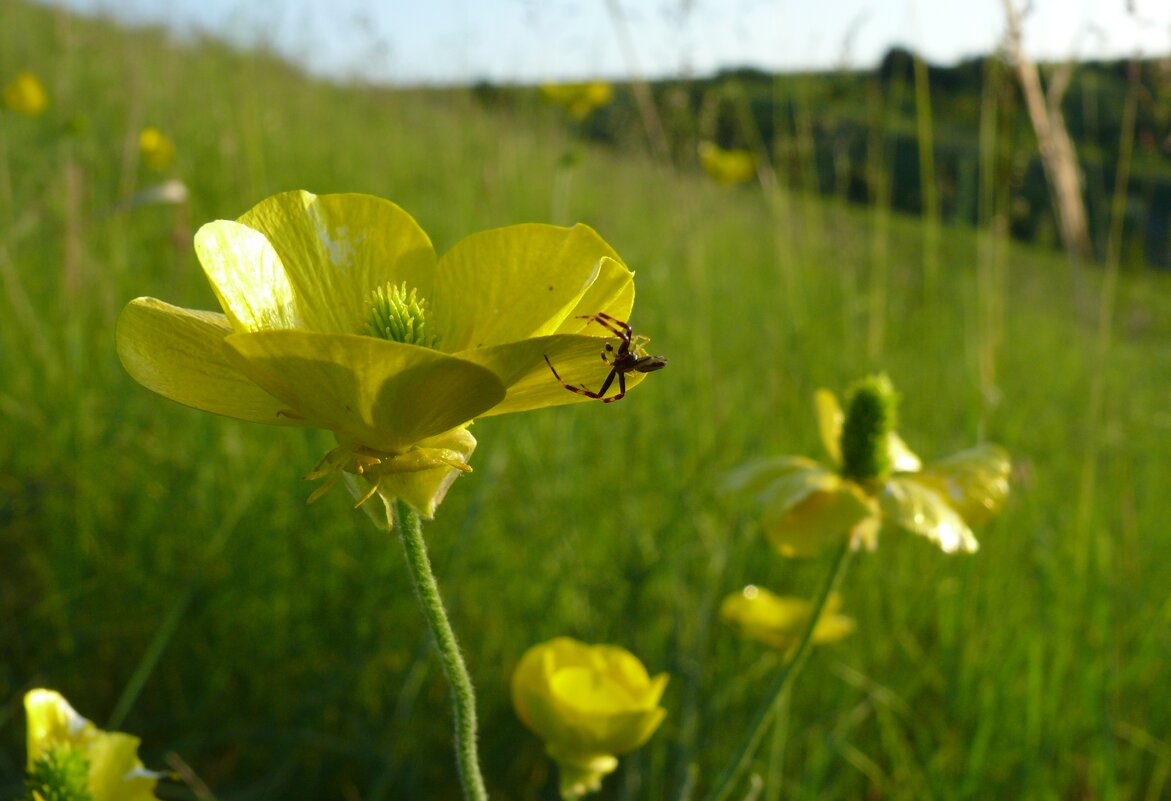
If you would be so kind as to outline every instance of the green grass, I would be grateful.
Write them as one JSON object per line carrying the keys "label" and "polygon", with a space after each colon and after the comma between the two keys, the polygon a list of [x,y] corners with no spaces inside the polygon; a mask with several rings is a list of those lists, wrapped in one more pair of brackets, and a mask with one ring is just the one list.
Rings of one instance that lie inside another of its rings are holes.
{"label": "green grass", "polygon": [[[944,227],[938,234],[938,287],[924,302],[920,221],[798,197],[770,205],[755,186],[726,191],[633,153],[588,148],[567,189],[557,163],[570,138],[552,110],[487,111],[462,92],[431,93],[336,86],[309,80],[274,60],[205,42],[184,46],[18,3],[0,6],[0,77],[29,66],[45,78],[54,104],[44,119],[0,117],[0,799],[16,796],[24,763],[22,692],[38,684],[59,689],[87,716],[140,735],[149,766],[176,750],[224,801],[266,798],[455,798],[448,701],[395,541],[376,531],[339,490],[310,507],[304,475],[331,443],[327,433],[270,429],[196,413],[149,394],[124,374],[114,353],[113,323],[125,301],[146,293],[188,307],[215,308],[189,244],[194,228],[285,189],[375,192],[412,212],[442,251],[467,233],[509,223],[548,220],[556,207],[599,230],[639,275],[634,324],[671,363],[618,405],[588,404],[478,422],[474,474],[459,479],[426,536],[479,692],[485,777],[495,798],[550,799],[555,786],[540,744],[513,716],[506,691],[511,668],[528,645],[561,634],[626,645],[652,669],[671,672],[664,728],[606,782],[603,799],[675,799],[694,774],[698,798],[738,746],[780,660],[713,619],[720,597],[752,581],[785,593],[813,593],[828,561],[784,562],[764,544],[748,501],[717,494],[720,475],[756,455],[818,452],[811,393],[884,368],[903,394],[900,431],[928,459],[989,438],[1015,454],[1014,493],[1001,517],[980,529],[978,555],[948,557],[910,535],[886,531],[877,553],[856,556],[843,585],[845,611],[859,620],[853,638],[817,649],[792,691],[783,798],[1159,798],[1171,790],[1171,706],[1165,697],[1171,648],[1168,469],[1171,459],[1171,287],[1165,274],[1122,275],[1108,359],[1098,359],[1096,305],[1076,306],[1065,259],[1049,251],[1009,247],[1002,293],[981,276],[977,233]],[[134,136],[143,124],[161,125],[178,143],[177,175],[192,189],[189,208],[119,209],[121,199],[153,180],[134,163]],[[990,292],[1003,309],[1003,342],[993,360],[999,398],[980,390]],[[884,340],[871,355],[871,271],[885,259]],[[1105,387],[1100,417],[1089,420],[1087,400],[1096,379]],[[80,135],[56,133],[73,116],[87,120]],[[875,223],[887,226],[885,251],[876,250]]]}

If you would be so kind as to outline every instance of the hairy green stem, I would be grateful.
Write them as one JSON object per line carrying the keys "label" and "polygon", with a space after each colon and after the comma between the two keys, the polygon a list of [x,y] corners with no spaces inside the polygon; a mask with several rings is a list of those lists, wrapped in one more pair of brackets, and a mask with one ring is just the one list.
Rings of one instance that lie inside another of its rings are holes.
{"label": "hairy green stem", "polygon": [[830,570],[816,598],[810,618],[802,637],[791,658],[786,662],[777,676],[767,697],[750,729],[749,734],[739,751],[720,776],[714,789],[705,797],[704,801],[726,801],[748,768],[774,716],[778,711],[782,695],[803,665],[811,648],[814,629],[830,597],[840,582],[850,549],[850,537],[846,536],[836,554]]}
{"label": "hairy green stem", "polygon": [[423,537],[420,516],[404,502],[396,501],[396,524],[401,537],[413,586],[433,636],[444,673],[450,685],[454,717],[457,763],[465,798],[469,801],[487,801],[488,796],[479,767],[477,751],[475,698],[472,683],[445,610],[431,566]]}

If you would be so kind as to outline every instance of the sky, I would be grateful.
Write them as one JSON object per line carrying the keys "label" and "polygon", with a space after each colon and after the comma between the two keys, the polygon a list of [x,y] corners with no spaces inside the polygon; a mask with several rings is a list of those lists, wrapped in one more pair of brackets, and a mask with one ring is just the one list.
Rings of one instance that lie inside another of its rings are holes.
{"label": "sky", "polygon": [[[183,36],[199,30],[246,45],[264,43],[314,74],[335,78],[398,84],[454,84],[485,80],[500,83],[532,83],[555,80],[706,75],[725,67],[752,66],[772,71],[873,67],[892,46],[902,45],[922,54],[932,63],[946,64],[994,50],[1004,34],[1003,0],[329,0],[56,0],[56,4],[87,13],[103,13],[132,23],[163,24]],[[1166,0],[1031,0],[1024,27],[1025,49],[1036,59],[1097,58],[1171,55],[1171,3]]]}

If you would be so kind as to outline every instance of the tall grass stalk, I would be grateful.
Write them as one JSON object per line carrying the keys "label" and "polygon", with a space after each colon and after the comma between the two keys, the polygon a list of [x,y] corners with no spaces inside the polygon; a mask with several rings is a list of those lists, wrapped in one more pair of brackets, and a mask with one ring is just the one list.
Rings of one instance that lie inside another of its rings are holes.
{"label": "tall grass stalk", "polygon": [[934,143],[934,124],[928,72],[924,59],[916,53],[913,63],[915,94],[916,120],[922,202],[923,236],[923,269],[925,297],[932,301],[936,296],[939,284],[941,216],[935,172]]}
{"label": "tall grass stalk", "polygon": [[841,582],[851,549],[851,537],[843,535],[841,544],[835,554],[828,573],[812,605],[809,621],[797,646],[776,677],[741,747],[719,776],[713,789],[705,796],[704,801],[726,801],[735,790],[755,755],[770,725],[782,709],[786,690],[804,665],[812,646],[813,633],[830,597]]}
{"label": "tall grass stalk", "polygon": [[867,172],[872,193],[871,218],[869,287],[867,294],[867,356],[874,362],[883,352],[886,336],[888,291],[890,267],[890,224],[892,197],[891,187],[892,181],[886,156],[885,131],[885,106],[881,84],[873,78],[868,86],[869,117],[870,121],[867,148]]}

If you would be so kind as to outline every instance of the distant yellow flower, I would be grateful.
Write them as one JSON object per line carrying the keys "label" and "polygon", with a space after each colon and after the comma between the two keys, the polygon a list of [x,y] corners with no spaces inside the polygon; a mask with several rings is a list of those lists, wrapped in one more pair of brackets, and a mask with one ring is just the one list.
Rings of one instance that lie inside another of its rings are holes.
{"label": "distant yellow flower", "polygon": [[731,185],[751,180],[757,176],[757,170],[755,158],[749,151],[741,149],[723,149],[711,142],[705,141],[698,144],[698,152],[703,169],[721,185]]}
{"label": "distant yellow flower", "polygon": [[23,71],[16,75],[14,79],[7,84],[0,93],[4,106],[18,113],[30,116],[38,116],[44,111],[48,104],[47,94],[40,80],[33,72]]}
{"label": "distant yellow flower", "polygon": [[[464,472],[477,442],[466,427],[474,418],[589,400],[566,389],[549,370],[549,363],[572,385],[602,379],[608,367],[598,358],[616,339],[607,328],[579,316],[603,313],[627,321],[634,301],[633,275],[606,242],[587,226],[519,225],[473,234],[438,258],[426,234],[408,214],[389,201],[366,195],[316,195],[297,190],[267,198],[235,222],[221,220],[204,225],[196,235],[196,252],[224,313],[179,308],[152,298],[135,299],[122,311],[117,330],[118,354],[131,376],[149,389],[192,408],[265,424],[330,429],[339,442],[310,478],[345,479],[365,500],[377,493],[389,506],[396,497],[430,517],[459,472]],[[645,376],[631,371],[626,386],[636,386]]]}
{"label": "distant yellow flower", "polygon": [[148,126],[142,130],[139,136],[139,147],[141,158],[148,168],[157,171],[165,170],[173,162],[175,155],[175,146],[173,141],[153,126]]}
{"label": "distant yellow flower", "polygon": [[[787,652],[797,646],[808,625],[813,605],[804,599],[778,596],[765,589],[748,584],[742,591],[727,596],[721,604],[720,615],[725,621],[738,626],[745,635],[762,642],[782,652]],[[852,633],[855,627],[853,619],[836,613],[842,602],[836,593],[829,597],[812,634],[812,643],[825,643],[837,641]]]}
{"label": "distant yellow flower", "polygon": [[146,770],[136,754],[140,739],[127,734],[103,731],[77,713],[58,692],[38,688],[27,693],[24,699],[28,731],[28,770],[33,774],[38,762],[76,752],[89,764],[85,783],[93,801],[155,801],[154,789],[161,774]]}
{"label": "distant yellow flower", "polygon": [[596,109],[606,105],[613,100],[613,87],[609,83],[598,81],[581,83],[544,84],[540,88],[541,96],[547,101],[563,107],[577,120],[583,119]]}
{"label": "distant yellow flower", "polygon": [[895,392],[885,375],[861,381],[851,394],[848,414],[844,414],[835,396],[827,390],[818,390],[815,396],[821,439],[834,465],[828,468],[801,456],[782,456],[748,464],[731,473],[726,482],[727,489],[754,491],[764,507],[763,523],[767,537],[784,556],[801,556],[814,554],[825,541],[848,535],[856,545],[875,547],[879,528],[884,521],[928,538],[946,552],[978,550],[978,543],[968,526],[993,517],[1008,496],[1009,454],[994,443],[979,445],[925,466],[894,431]]}
{"label": "distant yellow flower", "polygon": [[588,645],[564,636],[532,647],[523,656],[512,677],[512,698],[519,718],[546,743],[546,752],[559,765],[561,794],[564,799],[576,799],[600,788],[602,778],[618,766],[617,756],[635,750],[650,738],[667,713],[658,705],[669,677],[664,673],[651,679],[642,663],[626,649],[610,645]]}

